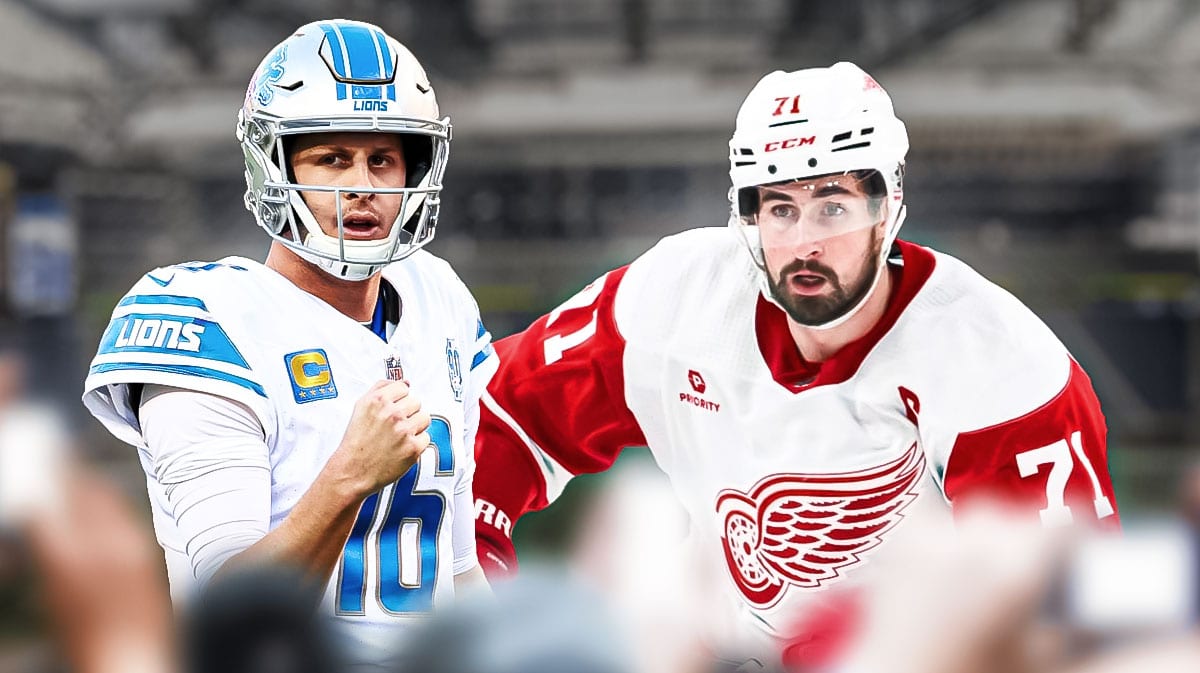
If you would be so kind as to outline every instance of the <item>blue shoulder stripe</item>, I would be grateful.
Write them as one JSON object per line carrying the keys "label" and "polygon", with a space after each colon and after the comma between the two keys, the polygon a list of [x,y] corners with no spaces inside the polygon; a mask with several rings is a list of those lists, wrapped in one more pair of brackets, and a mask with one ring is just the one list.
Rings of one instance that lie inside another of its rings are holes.
{"label": "blue shoulder stripe", "polygon": [[263,397],[267,397],[265,390],[262,386],[253,381],[210,368],[185,365],[166,365],[143,363],[129,363],[119,362],[94,365],[89,370],[89,375],[101,374],[116,371],[144,371],[168,373],[225,381],[248,389]]}
{"label": "blue shoulder stripe", "polygon": [[476,339],[482,338],[487,332],[481,320],[479,320],[478,323],[477,335]]}
{"label": "blue shoulder stripe", "polygon": [[119,302],[118,306],[126,306],[138,304],[174,305],[200,308],[202,310],[207,310],[205,303],[201,300],[197,298],[177,295],[132,295],[124,298]]}
{"label": "blue shoulder stripe", "polygon": [[484,362],[495,352],[491,344],[488,344],[483,350],[476,354],[472,361],[470,369],[472,371]]}
{"label": "blue shoulder stripe", "polygon": [[246,359],[218,323],[196,317],[157,313],[131,313],[112,319],[102,338],[96,355],[106,355],[132,353],[150,353],[219,361],[247,369],[252,369]]}

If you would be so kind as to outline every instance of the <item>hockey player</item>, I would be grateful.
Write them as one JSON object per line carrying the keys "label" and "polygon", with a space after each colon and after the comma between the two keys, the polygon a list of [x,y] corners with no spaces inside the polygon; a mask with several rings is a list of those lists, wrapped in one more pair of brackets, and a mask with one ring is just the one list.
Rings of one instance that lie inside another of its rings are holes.
{"label": "hockey player", "polygon": [[400,641],[396,629],[451,597],[457,585],[486,583],[476,561],[472,524],[473,445],[480,396],[497,363],[472,296],[446,263],[420,249],[434,236],[450,136],[449,119],[441,117],[429,80],[413,54],[374,25],[334,19],[305,25],[271,51],[251,79],[235,130],[246,159],[246,206],[273,241],[265,264],[239,257],[161,267],[143,276],[117,305],[86,379],[84,404],[115,436],[137,447],[176,601],[229,566],[264,561],[290,564],[326,588],[323,608],[347,634],[348,664],[384,664]]}
{"label": "hockey player", "polygon": [[1106,460],[1106,425],[1089,379],[1051,331],[1019,301],[953,257],[896,238],[904,218],[902,175],[909,140],[886,92],[853,63],[830,67],[768,74],[753,88],[739,111],[730,147],[731,213],[729,228],[697,229],[666,238],[631,264],[604,275],[523,332],[496,344],[503,363],[485,395],[477,447],[477,530],[481,561],[491,575],[516,569],[510,528],[523,514],[549,506],[574,475],[606,470],[626,446],[647,445],[690,516],[690,540],[721,648],[748,654],[779,653],[815,601],[862,578],[910,518],[947,516],[975,496],[998,495],[1048,525],[1117,520]]}

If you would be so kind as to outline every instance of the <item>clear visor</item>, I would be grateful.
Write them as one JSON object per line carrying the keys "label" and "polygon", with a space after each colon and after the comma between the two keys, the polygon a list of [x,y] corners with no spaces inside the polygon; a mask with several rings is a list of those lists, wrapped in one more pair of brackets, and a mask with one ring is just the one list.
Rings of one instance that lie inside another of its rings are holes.
{"label": "clear visor", "polygon": [[737,194],[741,225],[755,229],[748,235],[765,247],[795,246],[829,239],[876,226],[887,218],[886,185],[877,170],[834,174],[743,188]]}

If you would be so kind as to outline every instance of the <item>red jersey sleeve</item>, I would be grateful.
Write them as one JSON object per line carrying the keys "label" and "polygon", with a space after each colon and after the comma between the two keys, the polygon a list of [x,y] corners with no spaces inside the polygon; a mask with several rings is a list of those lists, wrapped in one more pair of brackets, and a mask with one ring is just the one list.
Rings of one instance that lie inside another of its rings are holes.
{"label": "red jersey sleeve", "polygon": [[1064,525],[1076,522],[1099,522],[1104,527],[1119,528],[1115,497],[1107,465],[1106,432],[1105,420],[1088,376],[1075,361],[1071,360],[1068,380],[1058,394],[1038,408],[1020,417],[982,429],[958,434],[948,460],[944,480],[945,493],[957,511],[964,504],[980,496],[997,499],[1037,515],[1045,525]]}
{"label": "red jersey sleeve", "polygon": [[627,266],[606,274],[524,331],[495,343],[501,364],[481,402],[481,413],[475,448],[477,465],[474,485],[476,500],[476,531],[479,559],[489,579],[516,571],[516,558],[511,539],[512,526],[523,514],[549,506],[574,474],[600,472],[610,467],[624,446],[645,445],[645,438],[625,400],[623,358],[625,343],[614,320],[614,301]]}

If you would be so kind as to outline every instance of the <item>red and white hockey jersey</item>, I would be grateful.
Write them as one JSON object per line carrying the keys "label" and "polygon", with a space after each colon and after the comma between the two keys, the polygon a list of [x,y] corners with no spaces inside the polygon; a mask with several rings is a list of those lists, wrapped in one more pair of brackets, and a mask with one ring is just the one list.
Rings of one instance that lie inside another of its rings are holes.
{"label": "red and white hockey jersey", "polygon": [[870,332],[821,364],[804,362],[788,330],[785,313],[760,295],[759,272],[732,229],[698,229],[669,237],[628,266],[608,273],[523,332],[496,343],[502,364],[485,395],[477,443],[476,510],[480,561],[492,576],[516,567],[510,527],[521,515],[550,505],[573,475],[608,469],[624,446],[648,445],[690,515],[698,559],[716,579],[731,628],[786,637],[808,597],[853,578],[912,517],[946,517],[965,500],[980,494],[1000,495],[1051,526],[1082,520],[1116,525],[1115,501],[1106,465],[1106,425],[1088,377],[1052,332],[1018,300],[953,257],[899,241],[902,263],[890,264],[894,290],[885,314]]}

